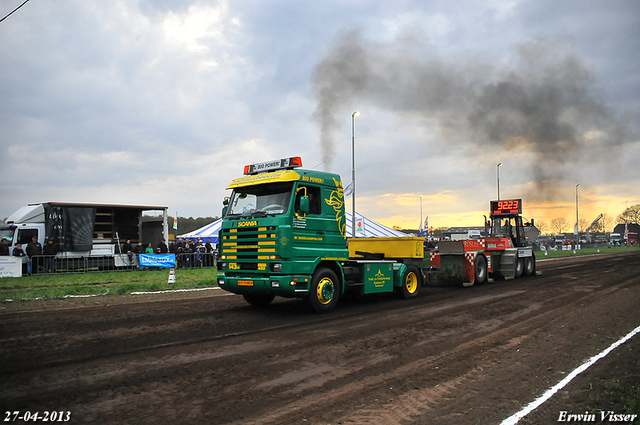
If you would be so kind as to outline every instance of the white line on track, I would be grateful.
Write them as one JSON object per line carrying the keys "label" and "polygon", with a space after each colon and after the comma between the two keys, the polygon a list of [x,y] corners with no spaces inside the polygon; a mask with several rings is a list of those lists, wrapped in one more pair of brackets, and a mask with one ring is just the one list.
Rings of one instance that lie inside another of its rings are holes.
{"label": "white line on track", "polygon": [[[130,295],[136,295],[159,294],[167,293],[186,292],[200,291],[211,290],[218,290],[222,288],[216,287],[206,287],[204,288],[181,289],[158,291],[145,291],[131,292]],[[60,298],[86,298],[104,296],[110,294],[108,290],[107,292],[101,294],[79,295],[65,295]],[[24,298],[20,301],[39,300],[43,300],[46,298],[40,297],[35,298]],[[13,299],[0,300],[0,301],[9,302],[13,302]],[[227,294],[230,295],[235,295],[233,294]]]}
{"label": "white line on track", "polygon": [[640,332],[640,326],[639,326],[616,342],[611,345],[605,350],[593,357],[572,372],[560,382],[546,392],[540,397],[528,405],[519,412],[504,420],[500,425],[515,425],[523,418],[535,409],[544,403],[549,399],[557,392],[565,386],[578,375],[586,370],[601,358],[603,358],[616,348]]}
{"label": "white line on track", "polygon": [[181,292],[206,291],[204,290],[217,290],[221,288],[217,287],[206,287],[204,288],[182,289],[168,290],[160,291],[132,292],[129,294],[135,295],[156,294],[170,293]]}

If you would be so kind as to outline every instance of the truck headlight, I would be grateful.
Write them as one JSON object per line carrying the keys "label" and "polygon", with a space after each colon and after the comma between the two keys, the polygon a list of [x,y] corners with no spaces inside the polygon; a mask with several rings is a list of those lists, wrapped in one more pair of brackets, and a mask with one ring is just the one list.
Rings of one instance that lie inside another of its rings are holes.
{"label": "truck headlight", "polygon": [[272,264],[272,270],[275,272],[281,272],[282,268],[282,264],[280,263],[276,263]]}

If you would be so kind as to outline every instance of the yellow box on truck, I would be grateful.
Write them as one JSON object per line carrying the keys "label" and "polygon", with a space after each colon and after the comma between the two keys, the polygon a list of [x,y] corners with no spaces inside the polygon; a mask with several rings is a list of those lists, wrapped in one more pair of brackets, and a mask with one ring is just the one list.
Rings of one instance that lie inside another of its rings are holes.
{"label": "yellow box on truck", "polygon": [[357,255],[356,251],[378,254],[384,254],[384,258],[409,258],[420,259],[424,258],[423,238],[415,237],[403,237],[399,238],[393,237],[384,237],[380,238],[354,238],[348,239],[349,253],[350,258],[357,258],[362,256]]}

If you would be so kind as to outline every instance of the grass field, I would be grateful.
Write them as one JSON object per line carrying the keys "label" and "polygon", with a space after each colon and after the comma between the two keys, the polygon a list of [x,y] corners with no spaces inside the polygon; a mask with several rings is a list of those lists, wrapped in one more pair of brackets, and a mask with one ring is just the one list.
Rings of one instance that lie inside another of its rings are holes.
{"label": "grass field", "polygon": [[199,288],[217,286],[217,268],[201,268],[197,269],[176,269],[176,283],[168,285],[169,269],[157,270],[145,270],[72,274],[45,275],[25,276],[18,278],[4,278],[0,280],[0,302],[28,299],[45,299],[106,294],[128,294],[134,292],[158,291],[172,289]]}
{"label": "grass field", "polygon": [[[30,299],[49,299],[79,296],[88,296],[106,294],[129,294],[133,292],[142,292],[213,287],[217,286],[217,269],[202,269],[176,269],[176,284],[168,285],[169,270],[145,270],[72,274],[46,275],[27,276],[19,278],[6,278],[0,279],[0,302]],[[621,252],[627,252],[633,250],[640,252],[640,248],[615,247],[617,248],[594,248],[577,250],[555,251],[548,251],[547,255],[542,252],[535,252],[537,259],[545,259],[583,255],[592,255]]]}

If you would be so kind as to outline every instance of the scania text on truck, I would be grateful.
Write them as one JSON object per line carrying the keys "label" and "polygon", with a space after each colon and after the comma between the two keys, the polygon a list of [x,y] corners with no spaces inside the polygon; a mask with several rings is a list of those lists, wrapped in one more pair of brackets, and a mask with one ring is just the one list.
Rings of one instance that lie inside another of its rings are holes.
{"label": "scania text on truck", "polygon": [[424,239],[415,237],[381,238],[350,238],[347,242],[343,186],[339,174],[303,169],[300,156],[244,166],[244,176],[233,180],[226,189],[232,190],[231,196],[225,199],[222,214],[223,220],[219,237],[218,285],[223,289],[243,296],[248,303],[255,306],[266,306],[276,297],[303,298],[312,310],[320,313],[331,311],[345,293],[365,294],[396,293],[405,298],[416,297],[422,285],[443,277],[463,286],[483,283],[489,278],[510,278],[535,274],[535,257],[524,236],[521,200],[492,201],[491,206],[490,237],[461,241],[440,242],[438,250],[425,252]]}

